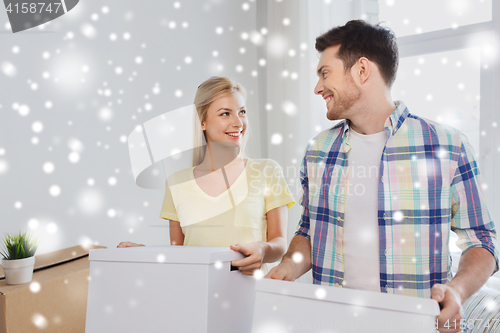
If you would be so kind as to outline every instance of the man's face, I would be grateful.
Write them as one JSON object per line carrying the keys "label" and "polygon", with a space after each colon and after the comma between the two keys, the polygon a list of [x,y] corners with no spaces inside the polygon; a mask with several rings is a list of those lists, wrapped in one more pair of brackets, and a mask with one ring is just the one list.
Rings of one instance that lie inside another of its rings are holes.
{"label": "man's face", "polygon": [[322,53],[317,69],[319,79],[314,91],[316,95],[320,95],[325,99],[327,110],[327,117],[329,120],[348,119],[353,106],[360,98],[361,92],[359,88],[355,83],[352,77],[350,70],[345,74],[343,62],[337,56],[340,45],[326,48]]}

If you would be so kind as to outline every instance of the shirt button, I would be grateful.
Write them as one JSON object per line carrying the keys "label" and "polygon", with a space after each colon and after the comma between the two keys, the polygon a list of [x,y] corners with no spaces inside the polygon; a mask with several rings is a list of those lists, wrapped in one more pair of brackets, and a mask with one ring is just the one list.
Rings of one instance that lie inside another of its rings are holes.
{"label": "shirt button", "polygon": [[387,248],[384,252],[385,255],[387,255],[388,251],[387,252]]}

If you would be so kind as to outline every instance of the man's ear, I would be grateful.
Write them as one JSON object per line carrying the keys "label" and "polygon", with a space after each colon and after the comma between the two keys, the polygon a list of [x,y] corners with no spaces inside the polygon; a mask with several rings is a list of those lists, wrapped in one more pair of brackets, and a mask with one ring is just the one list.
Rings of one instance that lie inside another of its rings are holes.
{"label": "man's ear", "polygon": [[372,73],[372,65],[373,65],[367,58],[363,57],[362,57],[357,61],[356,66],[356,75],[360,83],[360,84],[364,84],[368,79]]}

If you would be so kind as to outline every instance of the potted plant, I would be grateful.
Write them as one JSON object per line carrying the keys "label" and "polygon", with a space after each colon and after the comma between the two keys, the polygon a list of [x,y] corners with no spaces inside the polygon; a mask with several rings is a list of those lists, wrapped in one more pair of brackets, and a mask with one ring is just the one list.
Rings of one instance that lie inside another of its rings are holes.
{"label": "potted plant", "polygon": [[20,284],[30,282],[32,279],[33,271],[35,260],[34,255],[38,246],[38,240],[27,232],[22,233],[20,232],[16,235],[10,235],[7,233],[4,240],[5,252],[1,250],[0,254],[3,256],[2,263],[7,284]]}

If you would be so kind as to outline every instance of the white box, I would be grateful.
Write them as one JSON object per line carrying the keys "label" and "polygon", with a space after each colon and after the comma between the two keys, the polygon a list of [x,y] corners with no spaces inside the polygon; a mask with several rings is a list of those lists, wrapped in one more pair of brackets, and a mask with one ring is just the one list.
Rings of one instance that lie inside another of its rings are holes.
{"label": "white box", "polygon": [[90,275],[87,306],[86,333],[108,333],[112,332],[129,333],[146,332],[217,333],[250,332],[255,298],[255,279],[235,270],[231,271],[230,261],[243,258],[242,254],[226,248],[206,247],[164,246],[160,247],[141,247],[114,249],[90,250]]}
{"label": "white box", "polygon": [[352,333],[363,333],[367,332],[376,333],[435,333],[435,318],[440,312],[438,303],[434,300],[405,296],[350,289],[268,279],[264,279],[256,282],[256,294],[254,316],[252,333],[275,333],[298,332],[333,333],[347,332]]}

